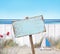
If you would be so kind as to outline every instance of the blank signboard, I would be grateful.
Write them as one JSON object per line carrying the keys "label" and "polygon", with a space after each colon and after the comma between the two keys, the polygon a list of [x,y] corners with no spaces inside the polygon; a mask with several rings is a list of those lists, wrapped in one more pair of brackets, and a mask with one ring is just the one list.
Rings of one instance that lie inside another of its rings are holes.
{"label": "blank signboard", "polygon": [[43,19],[40,17],[38,18],[32,18],[26,19],[18,20],[14,22],[13,21],[13,26],[14,32],[16,37],[26,36],[29,35],[38,34],[36,33],[44,32],[45,31],[45,27]]}

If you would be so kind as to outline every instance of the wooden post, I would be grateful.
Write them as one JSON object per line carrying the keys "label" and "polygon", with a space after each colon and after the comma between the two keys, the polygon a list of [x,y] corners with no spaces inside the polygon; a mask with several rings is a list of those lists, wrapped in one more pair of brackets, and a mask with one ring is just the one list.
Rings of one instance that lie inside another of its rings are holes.
{"label": "wooden post", "polygon": [[[35,54],[33,43],[32,35],[29,35],[30,42],[31,44],[32,54]],[[29,19],[29,17],[26,17],[26,19]]]}
{"label": "wooden post", "polygon": [[35,54],[35,52],[33,44],[32,35],[29,35],[30,42],[31,44],[32,54]]}

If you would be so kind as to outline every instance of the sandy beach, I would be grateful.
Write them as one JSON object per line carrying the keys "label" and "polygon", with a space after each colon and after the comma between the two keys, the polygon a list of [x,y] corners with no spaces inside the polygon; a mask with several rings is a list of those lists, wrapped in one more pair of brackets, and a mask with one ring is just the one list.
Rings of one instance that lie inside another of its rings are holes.
{"label": "sandy beach", "polygon": [[[15,47],[8,48],[4,48],[3,51],[4,53],[2,54],[32,54],[31,49],[32,48],[24,47],[19,47],[15,46]],[[54,49],[48,50],[42,50],[39,48],[35,48],[35,54],[60,54],[60,50],[52,50]]]}

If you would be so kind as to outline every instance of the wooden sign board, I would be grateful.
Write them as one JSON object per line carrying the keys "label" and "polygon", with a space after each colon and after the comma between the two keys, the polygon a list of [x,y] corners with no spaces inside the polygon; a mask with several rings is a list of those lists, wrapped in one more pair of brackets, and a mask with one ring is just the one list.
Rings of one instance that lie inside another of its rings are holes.
{"label": "wooden sign board", "polygon": [[23,20],[20,20],[13,22],[13,26],[14,32],[16,37],[22,37],[28,35],[29,35],[30,42],[31,44],[32,54],[35,54],[35,52],[33,44],[32,35],[35,34],[42,32],[46,31],[45,30],[44,21],[43,22],[43,17],[40,16],[38,17],[27,18]]}
{"label": "wooden sign board", "polygon": [[35,17],[37,18],[33,17],[32,18],[26,19],[18,20],[14,22],[13,23],[14,32],[16,37],[21,37],[29,35],[37,34],[38,33],[46,31],[45,30],[44,20],[40,17]]}

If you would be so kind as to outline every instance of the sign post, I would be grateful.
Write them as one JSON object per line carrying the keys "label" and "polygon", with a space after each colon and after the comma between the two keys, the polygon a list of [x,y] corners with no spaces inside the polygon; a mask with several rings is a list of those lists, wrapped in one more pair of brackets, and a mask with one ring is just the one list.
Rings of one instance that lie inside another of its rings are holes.
{"label": "sign post", "polygon": [[29,35],[30,42],[31,44],[32,54],[36,54],[35,53],[33,42],[32,35]]}
{"label": "sign post", "polygon": [[[31,44],[32,54],[36,54],[35,53],[33,42],[32,35],[29,35],[30,42]],[[28,17],[25,18],[28,19]]]}

